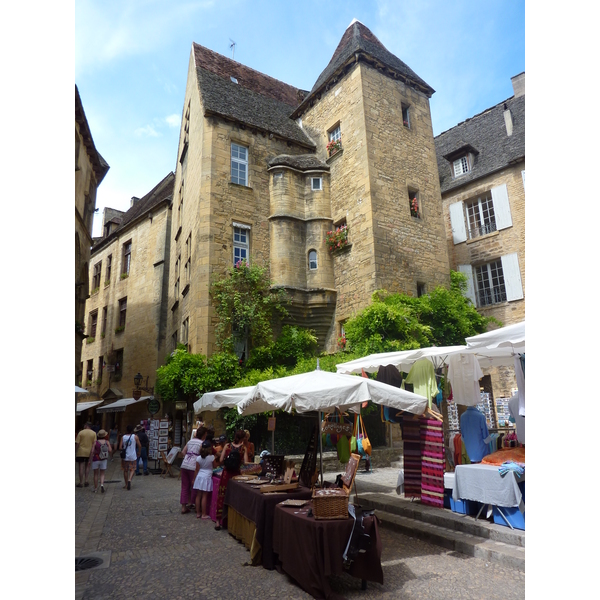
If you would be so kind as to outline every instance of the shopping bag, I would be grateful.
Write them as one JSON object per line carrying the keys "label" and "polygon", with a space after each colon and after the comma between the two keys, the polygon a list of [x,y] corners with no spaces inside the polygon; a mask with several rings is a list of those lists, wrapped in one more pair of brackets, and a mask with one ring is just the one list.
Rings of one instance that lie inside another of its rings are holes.
{"label": "shopping bag", "polygon": [[340,436],[336,447],[337,449],[338,460],[343,464],[348,462],[350,457],[350,447],[349,443],[348,438],[344,436]]}

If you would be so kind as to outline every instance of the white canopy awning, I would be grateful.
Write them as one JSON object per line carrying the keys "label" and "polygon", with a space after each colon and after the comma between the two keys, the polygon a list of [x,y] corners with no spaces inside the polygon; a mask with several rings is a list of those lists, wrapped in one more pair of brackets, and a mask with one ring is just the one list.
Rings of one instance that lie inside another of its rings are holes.
{"label": "white canopy awning", "polygon": [[489,350],[504,347],[509,347],[514,349],[521,353],[525,353],[525,321],[516,324],[510,325],[488,332],[466,338],[468,348],[479,348],[484,347]]}
{"label": "white canopy awning", "polygon": [[76,385],[75,386],[75,393],[82,393],[89,394],[89,391],[86,389],[80,387]]}
{"label": "white canopy awning", "polygon": [[104,401],[102,400],[98,400],[100,401],[95,401],[81,402],[76,405],[76,414],[79,415],[84,411],[89,409],[102,403]]}
{"label": "white canopy awning", "polygon": [[379,382],[366,378],[318,370],[312,372],[259,382],[245,399],[238,404],[238,413],[246,415],[273,410],[284,410],[290,413],[293,409],[300,413],[312,411],[330,412],[337,408],[359,413],[362,402],[370,400],[376,403],[417,414],[422,414],[427,406],[427,399],[416,394]]}
{"label": "white canopy awning", "polygon": [[229,408],[236,407],[250,392],[254,390],[255,386],[246,386],[248,387],[234,388],[225,390],[206,393],[201,396],[193,405],[195,413],[199,413],[205,410],[215,411],[221,408]]}
{"label": "white canopy awning", "polygon": [[124,412],[128,406],[140,402],[144,402],[154,398],[153,396],[144,396],[137,400],[133,398],[124,398],[117,401],[108,405],[103,406],[97,409],[97,412],[105,413],[112,412]]}

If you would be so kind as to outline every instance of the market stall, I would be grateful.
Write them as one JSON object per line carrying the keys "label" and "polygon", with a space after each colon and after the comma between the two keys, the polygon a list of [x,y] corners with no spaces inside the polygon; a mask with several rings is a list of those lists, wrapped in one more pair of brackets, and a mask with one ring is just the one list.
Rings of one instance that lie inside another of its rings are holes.
{"label": "market stall", "polygon": [[[525,413],[524,361],[525,349],[525,323],[523,322],[469,338],[465,346],[435,347],[407,351],[375,354],[337,365],[338,373],[379,373],[382,367],[397,370],[400,379],[400,371],[409,374],[405,381],[409,382],[414,371],[419,367],[419,376],[428,370],[429,377],[443,377],[451,383],[454,405],[461,404],[468,407],[464,424],[468,423],[469,437],[479,436],[478,444],[470,443],[475,463],[480,463],[482,454],[495,451],[508,429],[488,429],[486,421],[486,408],[481,404],[484,396],[479,389],[479,380],[483,374],[481,368],[500,366],[514,366],[518,386],[518,412],[521,419]],[[483,502],[487,500],[506,501],[508,496],[486,495],[485,489],[475,498],[472,491],[461,493],[483,483],[493,489],[495,484],[491,477],[482,482],[480,473],[494,469],[495,479],[502,478],[501,488],[509,487],[517,490],[509,502],[515,503],[520,489],[514,482],[514,474],[498,474],[498,466],[482,469],[476,464],[461,466],[461,438],[458,420],[455,415],[454,430],[450,428],[446,417],[443,434],[431,430],[432,424],[423,419],[417,424],[413,419],[402,419],[406,472],[404,478],[405,496],[419,497],[426,503],[441,506],[440,500],[445,487],[441,482],[439,465],[449,460],[452,470],[460,471],[460,482],[454,484],[453,492],[455,498]],[[519,496],[517,504],[491,504],[499,511],[517,506],[524,512],[524,506]],[[427,395],[430,402],[436,388],[429,386]],[[506,435],[506,442],[513,443],[512,437]],[[424,378],[412,377],[421,384]],[[524,468],[524,452],[523,461],[517,465]],[[508,519],[503,520],[512,527]]]}

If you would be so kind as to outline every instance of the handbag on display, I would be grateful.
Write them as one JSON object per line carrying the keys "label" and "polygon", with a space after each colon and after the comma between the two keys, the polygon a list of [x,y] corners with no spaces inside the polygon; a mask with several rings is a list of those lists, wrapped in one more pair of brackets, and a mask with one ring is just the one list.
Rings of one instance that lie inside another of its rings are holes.
{"label": "handbag on display", "polygon": [[338,442],[336,446],[337,451],[338,459],[340,463],[344,464],[348,462],[350,458],[350,446],[348,438],[344,436],[340,436]]}
{"label": "handbag on display", "polygon": [[[363,456],[371,455],[372,447],[365,429],[364,427],[364,423],[360,415],[360,427],[359,432],[357,438],[358,453]],[[360,429],[363,429],[361,434]]]}
{"label": "handbag on display", "polygon": [[356,417],[355,417],[353,433],[352,432],[352,436],[350,439],[350,449],[352,453],[356,453],[357,451],[357,430],[356,432],[358,422]]}

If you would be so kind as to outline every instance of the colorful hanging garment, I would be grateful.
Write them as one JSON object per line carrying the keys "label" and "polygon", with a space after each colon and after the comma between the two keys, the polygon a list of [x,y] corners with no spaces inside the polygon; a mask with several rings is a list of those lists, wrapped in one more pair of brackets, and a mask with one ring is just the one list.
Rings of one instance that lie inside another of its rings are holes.
{"label": "colorful hanging garment", "polygon": [[405,497],[414,497],[419,498],[421,495],[421,453],[420,424],[417,419],[403,418],[401,423],[403,443],[404,465],[404,493]]}
{"label": "colorful hanging garment", "polygon": [[443,508],[444,488],[444,469],[445,465],[443,435],[443,423],[433,419],[420,418],[420,434],[422,454],[421,497],[422,503]]}

